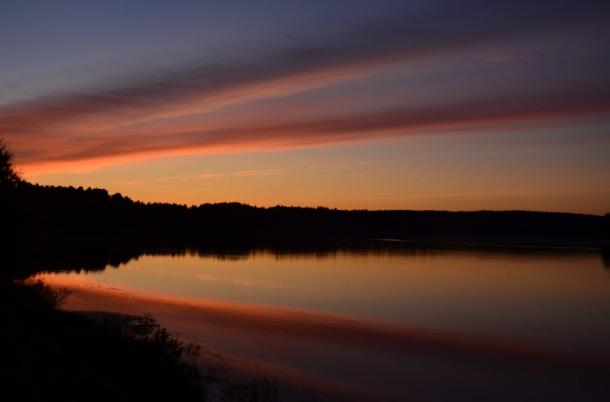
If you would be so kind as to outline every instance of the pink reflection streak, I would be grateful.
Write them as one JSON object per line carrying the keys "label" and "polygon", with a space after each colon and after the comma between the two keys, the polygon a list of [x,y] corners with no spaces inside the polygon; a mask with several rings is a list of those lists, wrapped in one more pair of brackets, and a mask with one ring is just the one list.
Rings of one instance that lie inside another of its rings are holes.
{"label": "pink reflection streak", "polygon": [[50,285],[75,290],[65,307],[69,310],[114,312],[141,315],[149,312],[171,331],[180,332],[185,339],[202,342],[209,352],[199,360],[204,366],[219,355],[223,363],[236,372],[247,375],[266,373],[304,387],[314,388],[323,394],[338,396],[339,400],[377,400],[384,395],[390,400],[403,400],[407,394],[418,400],[427,399],[426,394],[421,394],[421,384],[443,382],[459,388],[463,382],[473,384],[490,379],[524,376],[528,378],[553,378],[559,381],[578,379],[604,381],[610,373],[610,360],[580,355],[565,351],[550,342],[513,337],[440,330],[354,316],[317,311],[221,301],[157,295],[130,288],[114,288],[94,282],[82,275],[47,275],[40,275]]}
{"label": "pink reflection streak", "polygon": [[76,291],[78,296],[68,301],[67,309],[106,310],[109,305],[118,312],[131,313],[124,310],[124,305],[132,307],[139,305],[162,313],[170,310],[179,313],[180,320],[198,322],[210,326],[238,331],[243,337],[245,333],[273,334],[333,343],[408,355],[433,356],[459,360],[467,359],[470,363],[520,365],[526,362],[530,367],[537,364],[546,365],[578,364],[591,368],[610,368],[610,361],[606,359],[597,359],[550,350],[554,346],[546,341],[543,349],[533,341],[521,338],[440,330],[422,327],[401,325],[396,323],[360,317],[305,310],[213,300],[194,299],[171,296],[160,296],[136,290],[109,288],[93,284],[74,276],[43,275],[44,279],[53,286],[67,287]]}

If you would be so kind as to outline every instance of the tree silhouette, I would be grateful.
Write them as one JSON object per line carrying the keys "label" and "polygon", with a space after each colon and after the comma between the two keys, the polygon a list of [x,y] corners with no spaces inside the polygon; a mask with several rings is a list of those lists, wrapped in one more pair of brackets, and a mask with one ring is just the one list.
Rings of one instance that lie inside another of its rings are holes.
{"label": "tree silhouette", "polygon": [[14,154],[8,147],[4,138],[0,138],[0,187],[15,186],[21,182],[22,178],[21,174],[15,165],[15,161]]}
{"label": "tree silhouette", "polygon": [[23,180],[20,172],[16,167],[14,153],[8,147],[4,138],[0,138],[0,254],[2,257],[0,260],[0,265],[8,266],[7,252],[16,248],[16,243],[20,242],[28,236],[28,231],[31,218],[26,201],[22,194],[23,185],[29,184]]}

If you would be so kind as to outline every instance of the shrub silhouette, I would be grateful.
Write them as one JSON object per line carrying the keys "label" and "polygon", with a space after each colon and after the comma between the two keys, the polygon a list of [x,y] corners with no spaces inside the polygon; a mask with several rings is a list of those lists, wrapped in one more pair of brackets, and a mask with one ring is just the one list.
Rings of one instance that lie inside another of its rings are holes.
{"label": "shrub silhouette", "polygon": [[16,282],[30,287],[33,294],[35,294],[41,303],[53,309],[60,309],[72,291],[66,288],[53,289],[40,279],[29,278],[23,281]]}

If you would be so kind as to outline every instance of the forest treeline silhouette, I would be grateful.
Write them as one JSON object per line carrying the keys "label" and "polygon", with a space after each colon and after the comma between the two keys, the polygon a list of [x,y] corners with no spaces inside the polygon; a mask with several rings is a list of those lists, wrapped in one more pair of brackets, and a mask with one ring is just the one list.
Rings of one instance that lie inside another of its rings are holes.
{"label": "forest treeline silhouette", "polygon": [[608,217],[588,215],[518,211],[489,211],[467,212],[385,210],[379,211],[277,206],[265,208],[238,203],[203,204],[194,206],[160,203],[143,203],[118,194],[110,195],[106,190],[34,185],[24,182],[18,186],[18,202],[14,207],[20,210],[18,214],[33,232],[58,235],[106,235],[195,237],[206,236],[296,236],[319,237],[392,238],[408,239],[413,236],[554,236],[599,237],[608,236]]}
{"label": "forest treeline silhouette", "polygon": [[414,239],[429,236],[610,237],[610,216],[520,211],[488,211],[466,212],[390,210],[341,210],[324,207],[298,207],[290,206],[258,207],[235,202],[197,205],[190,206],[164,203],[146,203],[133,200],[120,194],[109,194],[107,190],[78,187],[44,186],[23,181],[14,166],[14,159],[4,143],[0,141],[3,167],[0,179],[0,207],[3,211],[4,226],[12,229],[3,232],[12,236],[39,234],[73,236],[120,236],[182,238],[253,236],[273,236]]}

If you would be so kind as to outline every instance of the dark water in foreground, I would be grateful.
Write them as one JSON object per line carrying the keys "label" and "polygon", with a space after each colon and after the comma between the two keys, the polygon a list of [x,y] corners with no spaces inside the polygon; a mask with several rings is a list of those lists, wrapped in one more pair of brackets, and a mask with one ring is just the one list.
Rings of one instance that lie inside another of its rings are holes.
{"label": "dark water in foreground", "polygon": [[207,344],[207,358],[213,356],[240,371],[260,371],[351,400],[607,400],[610,391],[610,266],[602,251],[523,248],[445,248],[404,245],[386,247],[379,241],[374,248],[344,247],[333,251],[254,248],[246,252],[187,250],[175,251],[159,249],[116,267],[88,273],[50,272],[41,275],[51,285],[69,287],[75,291],[65,307],[71,310],[99,310],[138,314],[150,312],[171,330],[180,332],[183,338]]}

